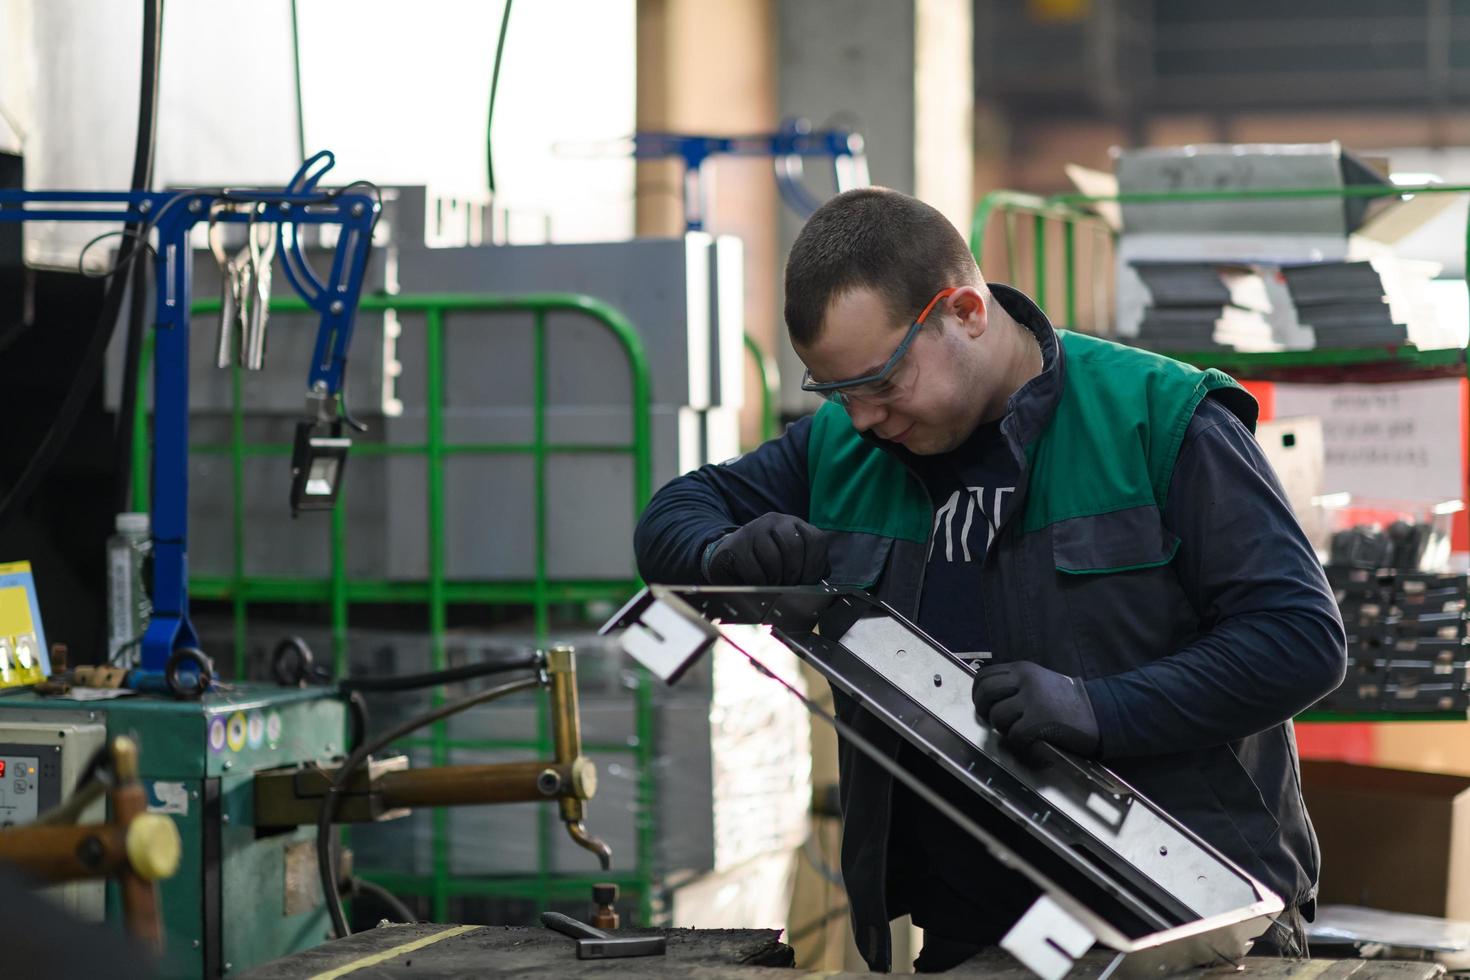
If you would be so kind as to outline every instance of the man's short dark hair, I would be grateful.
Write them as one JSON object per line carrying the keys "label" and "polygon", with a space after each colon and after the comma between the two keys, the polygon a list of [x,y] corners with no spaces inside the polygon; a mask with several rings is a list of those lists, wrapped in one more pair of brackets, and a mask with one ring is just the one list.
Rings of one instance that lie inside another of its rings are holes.
{"label": "man's short dark hair", "polygon": [[871,288],[884,298],[896,321],[916,316],[938,291],[949,286],[978,284],[978,270],[962,236],[940,212],[916,198],[884,188],[865,188],[845,192],[829,200],[810,217],[793,246],[785,271],[785,317],[792,343],[804,347],[817,340],[828,304],[840,294],[857,287]]}

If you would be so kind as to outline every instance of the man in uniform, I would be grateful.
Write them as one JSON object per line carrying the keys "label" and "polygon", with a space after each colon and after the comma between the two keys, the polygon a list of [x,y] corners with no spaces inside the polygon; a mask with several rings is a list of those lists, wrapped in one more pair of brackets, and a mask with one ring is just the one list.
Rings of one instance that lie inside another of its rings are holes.
{"label": "man in uniform", "polygon": [[[1226,375],[1052,326],[1038,305],[1014,288],[985,282],[959,233],[939,212],[912,197],[877,188],[844,192],[819,209],[803,228],[787,262],[785,318],[794,348],[808,369],[802,387],[828,399],[820,410],[748,455],[680,477],[658,491],[638,526],[635,544],[641,574],[651,582],[767,585],[828,584],[867,587],[977,669],[973,696],[978,713],[1019,750],[1043,741],[1104,763],[1279,894],[1288,908],[1263,945],[1304,955],[1301,918],[1315,900],[1320,856],[1302,798],[1291,717],[1342,682],[1346,662],[1344,628],[1323,572],[1253,434],[1256,402]],[[873,970],[891,968],[888,922],[906,913],[926,932],[919,971],[944,970],[1002,937],[1037,895],[1029,880],[998,865],[979,844],[849,746],[840,751],[844,870],[857,946]],[[836,691],[837,713],[929,781],[950,778]]]}

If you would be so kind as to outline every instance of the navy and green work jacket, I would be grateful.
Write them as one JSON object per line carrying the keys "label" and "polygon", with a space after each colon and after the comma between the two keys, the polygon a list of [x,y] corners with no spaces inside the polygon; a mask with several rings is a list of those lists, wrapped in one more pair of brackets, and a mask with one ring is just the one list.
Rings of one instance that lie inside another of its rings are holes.
{"label": "navy and green work jacket", "polygon": [[[1343,626],[1326,578],[1254,436],[1256,405],[1251,397],[1220,372],[1204,372],[1151,353],[1053,328],[1037,305],[1015,289],[992,283],[992,295],[1040,343],[1044,368],[1011,397],[1000,429],[1020,473],[1014,496],[982,564],[979,596],[996,661],[1030,660],[1085,682],[1101,732],[1101,754],[1108,766],[1274,890],[1290,907],[1314,900],[1319,868],[1317,843],[1303,803],[1291,717],[1342,682],[1346,660]],[[828,531],[834,585],[862,585],[916,621],[935,510],[905,448],[855,432],[840,406],[831,403],[751,454],[677,478],[658,492],[639,523],[634,542],[641,574],[650,582],[703,583],[701,560],[709,543],[766,512],[790,513]],[[890,827],[893,782],[885,771],[846,745],[839,752],[844,827],[842,861],[857,945],[872,969],[890,968],[888,920],[897,914],[889,885]],[[897,753],[897,737],[839,693],[837,711],[871,740]]]}

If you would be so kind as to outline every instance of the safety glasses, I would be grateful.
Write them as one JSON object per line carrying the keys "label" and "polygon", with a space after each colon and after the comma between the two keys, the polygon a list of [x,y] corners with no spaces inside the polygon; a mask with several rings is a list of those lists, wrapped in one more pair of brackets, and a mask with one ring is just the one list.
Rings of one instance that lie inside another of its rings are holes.
{"label": "safety glasses", "polygon": [[957,287],[949,287],[938,292],[925,307],[909,328],[902,341],[880,369],[862,377],[839,381],[819,382],[813,380],[809,369],[804,373],[801,385],[802,390],[815,393],[828,400],[845,405],[850,397],[868,401],[881,401],[896,395],[892,382],[893,376],[927,318],[940,302],[957,291]]}

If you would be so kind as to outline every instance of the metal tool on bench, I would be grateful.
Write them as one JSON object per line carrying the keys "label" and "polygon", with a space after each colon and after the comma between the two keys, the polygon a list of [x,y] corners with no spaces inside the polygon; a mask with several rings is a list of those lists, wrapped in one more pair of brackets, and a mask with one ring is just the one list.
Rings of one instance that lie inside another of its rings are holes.
{"label": "metal tool on bench", "polygon": [[817,587],[783,589],[650,586],[638,595],[603,628],[604,633],[621,629],[624,650],[670,684],[699,656],[718,642],[728,642],[761,668],[761,646],[782,643],[900,737],[933,759],[959,782],[927,786],[837,719],[829,718],[849,742],[959,824],[1003,863],[1027,875],[1044,893],[1002,940],[1002,945],[1041,977],[1059,980],[1095,942],[1118,953],[1105,975],[1153,976],[1199,964],[1240,958],[1283,908],[1282,899],[1104,767],[1043,744],[1044,765],[1015,756],[976,714],[971,699],[973,670],[892,609],[863,592]]}
{"label": "metal tool on bench", "polygon": [[665,936],[637,936],[631,937],[615,936],[565,915],[554,912],[545,912],[540,919],[546,927],[576,939],[576,950],[578,959],[602,959],[666,954],[667,943]]}

